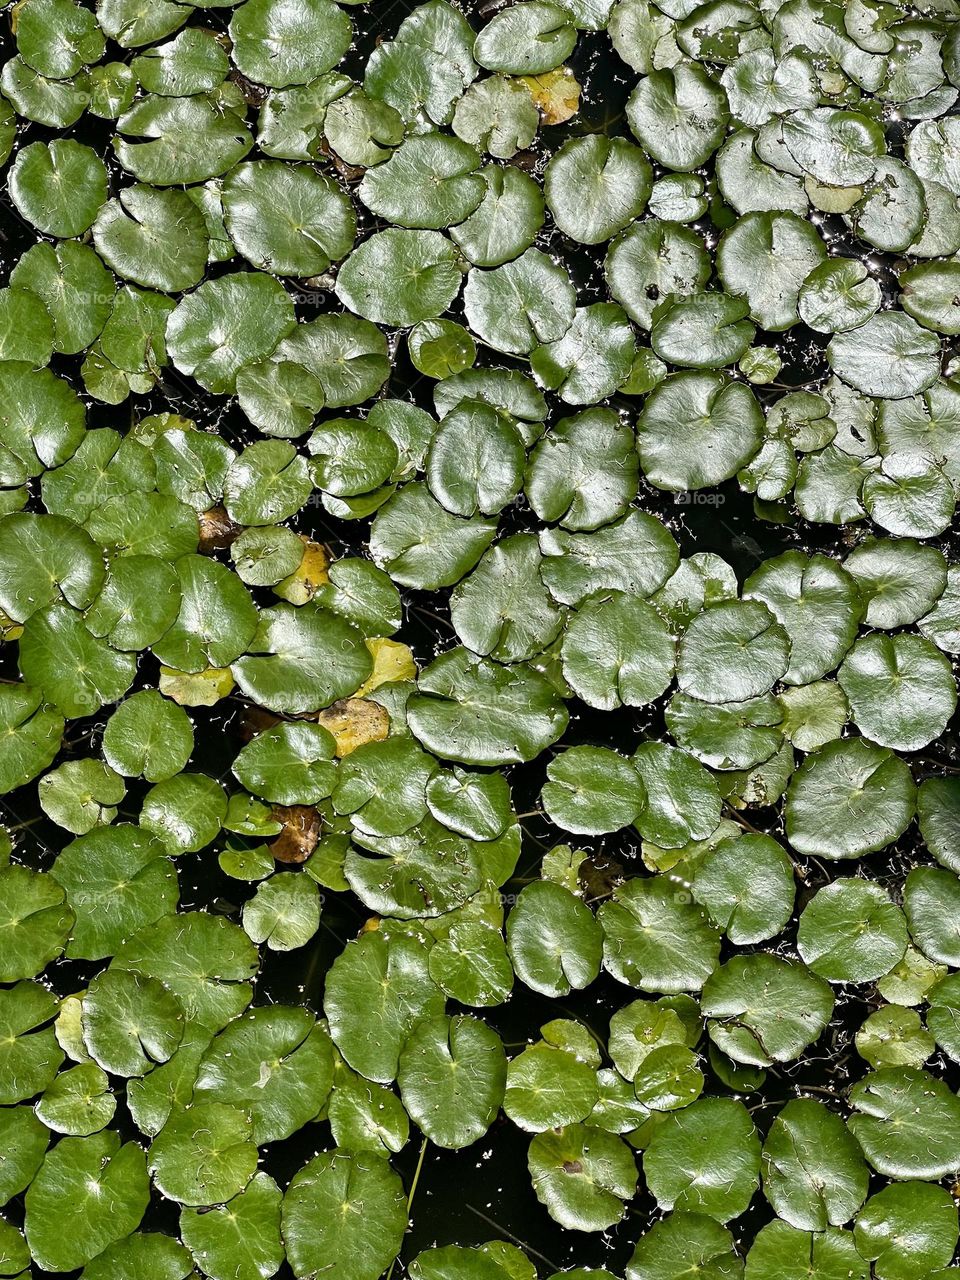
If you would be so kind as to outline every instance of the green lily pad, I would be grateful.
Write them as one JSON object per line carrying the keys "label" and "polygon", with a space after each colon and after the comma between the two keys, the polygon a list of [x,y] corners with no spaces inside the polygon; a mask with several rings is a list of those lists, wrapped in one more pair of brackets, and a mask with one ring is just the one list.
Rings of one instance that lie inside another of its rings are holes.
{"label": "green lily pad", "polygon": [[4,1106],[0,1113],[0,1139],[3,1143],[4,1159],[0,1167],[0,1202],[6,1204],[13,1197],[30,1185],[41,1165],[50,1139],[50,1131],[29,1106]]}
{"label": "green lily pad", "polygon": [[869,1016],[861,1026],[855,1037],[857,1051],[874,1069],[903,1066],[922,1067],[936,1049],[936,1039],[927,1031],[916,1009],[885,1005]]}
{"label": "green lily pad", "polygon": [[404,1106],[410,1117],[435,1145],[449,1149],[460,1149],[481,1138],[493,1121],[503,1100],[507,1074],[506,1056],[498,1035],[482,1021],[468,1015],[427,1019],[418,1024],[400,1052],[397,1078]]}
{"label": "green lily pad", "polygon": [[202,279],[207,265],[208,239],[202,215],[185,193],[137,184],[123,190],[119,197],[103,205],[93,226],[94,244],[99,255],[117,275],[150,289],[178,292],[198,284]]}
{"label": "green lily pad", "polygon": [[8,181],[10,196],[19,213],[40,231],[61,238],[79,236],[89,228],[107,197],[107,175],[103,162],[91,148],[66,138],[57,138],[48,144],[35,142],[19,151],[10,172]]}
{"label": "green lily pad", "polygon": [[694,1269],[710,1280],[734,1280],[742,1274],[742,1262],[735,1256],[732,1235],[713,1218],[701,1213],[680,1212],[671,1215],[653,1225],[639,1240],[626,1269],[627,1280],[673,1280],[678,1267]]}
{"label": "green lily pad", "polygon": [[464,294],[464,305],[467,320],[477,337],[496,350],[516,354],[527,354],[540,344],[561,339],[574,320],[576,299],[575,290],[566,271],[538,249],[528,249],[522,255],[490,271],[471,268]]}
{"label": "green lily pad", "polygon": [[157,1063],[166,1062],[178,1048],[184,1029],[184,1014],[177,1000],[160,981],[120,969],[108,969],[92,981],[83,999],[82,1024],[85,1047],[95,1061],[106,1071],[124,1077],[145,1075]]}
{"label": "green lily pad", "polygon": [[856,582],[845,570],[829,557],[817,555],[808,558],[798,551],[789,551],[765,562],[744,582],[743,597],[762,601],[782,625],[790,640],[789,664],[782,678],[789,684],[806,684],[819,679],[837,666],[854,641],[863,610]]}
{"label": "green lily pad", "polygon": [[514,969],[521,981],[534,990],[555,998],[568,995],[572,989],[583,989],[597,977],[600,970],[603,936],[600,926],[590,909],[572,893],[558,884],[542,881],[526,885],[518,896],[507,922],[507,946]]}
{"label": "green lily pad", "polygon": [[956,902],[960,895],[960,879],[948,870],[937,867],[916,867],[908,874],[903,891],[904,909],[912,940],[931,961],[953,965],[960,951],[952,918]]}
{"label": "green lily pad", "polygon": [[803,966],[767,954],[738,955],[716,969],[705,984],[701,1003],[704,1015],[715,1020],[707,1024],[711,1039],[728,1056],[746,1065],[769,1066],[773,1062],[788,1062],[798,1057],[824,1030],[833,1012],[834,998],[828,984]]}
{"label": "green lily pad", "polygon": [[440,229],[462,222],[475,210],[483,196],[485,188],[483,181],[476,173],[481,158],[475,148],[457,138],[435,132],[408,137],[386,162],[368,171],[358,191],[359,197],[374,215],[402,227]]}
{"label": "green lily pad", "polygon": [[346,306],[368,320],[387,325],[405,327],[437,317],[449,307],[460,288],[462,278],[455,248],[445,237],[434,231],[393,228],[373,235],[354,250],[338,274],[337,295]]}
{"label": "green lily pad", "polygon": [[784,1222],[774,1221],[760,1230],[748,1254],[747,1260],[749,1280],[804,1280],[815,1267],[815,1274],[827,1280],[870,1280],[870,1267],[857,1250],[852,1233],[830,1228],[825,1233],[811,1233],[799,1230]]}
{"label": "green lily pad", "polygon": [[703,1214],[723,1223],[745,1211],[758,1185],[760,1162],[760,1142],[747,1110],[742,1103],[728,1099],[710,1098],[700,1100],[678,1113],[667,1116],[645,1151],[643,1166],[648,1187],[662,1209]]}
{"label": "green lily pad", "polygon": [[[431,441],[426,463],[427,485],[444,510],[472,520],[469,526],[446,519],[440,512],[432,522],[447,535],[439,544],[435,555],[442,551],[449,540],[451,553],[458,552],[462,545],[465,561],[468,550],[472,556],[474,542],[479,542],[482,525],[477,518],[481,514],[494,516],[514,498],[520,490],[525,462],[523,443],[517,425],[488,405],[477,401],[463,401],[444,418]],[[407,504],[398,496],[395,507],[427,506],[427,501],[416,486]],[[437,567],[446,574],[450,572],[441,560]]]}
{"label": "green lily pad", "polygon": [[924,545],[912,539],[867,539],[846,558],[845,567],[857,580],[862,596],[867,600],[866,621],[868,625],[884,629],[893,629],[913,622],[933,608],[947,586],[947,565],[942,553],[935,547]]}
{"label": "green lily pad", "polygon": [[297,1280],[302,1280],[335,1266],[342,1274],[342,1280],[376,1280],[399,1253],[408,1221],[403,1184],[398,1174],[378,1155],[367,1152],[350,1153],[338,1150],[320,1153],[294,1176],[284,1196],[281,1230],[289,1263]]}
{"label": "green lily pad", "polygon": [[65,604],[55,603],[32,615],[25,627],[20,643],[20,669],[27,682],[41,688],[46,696],[65,716],[73,718],[93,714],[103,705],[119,700],[133,682],[137,660],[131,655],[117,652],[92,634],[80,614]]}
{"label": "green lily pad", "polygon": [[305,722],[287,722],[260,734],[241,750],[234,762],[234,772],[244,786],[270,803],[288,805],[313,805],[331,794],[336,777],[334,763],[335,743],[331,734],[321,726]]}
{"label": "green lily pad", "polygon": [[36,977],[53,960],[62,954],[75,920],[72,908],[67,904],[65,892],[54,877],[13,864],[0,868],[0,919],[3,929],[4,947],[0,968],[0,976],[5,983]]}
{"label": "green lily pad", "polygon": [[423,745],[436,756],[468,764],[493,766],[533,759],[539,752],[559,739],[567,725],[568,713],[548,680],[535,671],[524,667],[506,668],[457,648],[435,660],[419,674],[418,691],[408,700],[407,709],[409,728]]}
{"label": "green lily pad", "polygon": [[709,922],[704,911],[690,901],[690,894],[663,880],[635,878],[616,888],[611,898],[599,908],[598,919],[603,931],[603,967],[621,982],[644,991],[673,993],[699,990],[717,967],[720,948],[720,934]]}
{"label": "green lily pad", "polygon": [[450,229],[450,236],[470,263],[479,267],[494,267],[516,258],[531,246],[544,221],[544,201],[540,187],[531,177],[516,167],[489,165],[478,171],[485,185],[483,197],[474,212],[465,221]]}
{"label": "green lily pad", "polygon": [[64,719],[56,710],[45,703],[42,691],[23,684],[6,685],[0,691],[0,723],[4,731],[3,743],[0,747],[0,791],[6,793],[30,781],[50,765],[59,750],[64,730]]}
{"label": "green lily pad", "polygon": [[661,360],[672,364],[692,366],[699,369],[721,368],[742,358],[755,337],[755,328],[746,318],[749,313],[749,305],[746,299],[719,292],[704,292],[681,296],[668,295],[654,309],[651,319],[651,347]]}
{"label": "green lily pad", "polygon": [[116,282],[91,247],[72,241],[62,241],[52,245],[46,242],[37,243],[22,256],[10,276],[11,285],[32,291],[40,298],[53,323],[53,349],[64,354],[75,354],[85,349],[99,336],[110,314]]}
{"label": "green lily pad", "polygon": [[539,383],[557,393],[567,405],[592,405],[612,395],[630,377],[636,353],[635,335],[625,312],[616,303],[600,302],[576,309],[571,325],[560,339],[538,345],[531,354],[531,367]]}
{"label": "green lily pad", "polygon": [[95,1063],[82,1063],[59,1074],[45,1091],[37,1104],[37,1114],[46,1126],[54,1132],[75,1136],[88,1136],[104,1129],[114,1117],[117,1101],[110,1089],[107,1074]]}
{"label": "green lily pad", "polygon": [[563,614],[552,601],[540,577],[541,556],[537,541],[532,535],[518,534],[501,541],[485,553],[477,568],[452,591],[450,599],[451,620],[459,637],[473,652],[492,657],[501,662],[512,663],[532,658],[555,640],[562,628]]}
{"label": "green lily pad", "polygon": [[238,926],[222,918],[195,911],[167,917],[133,935],[116,952],[112,966],[157,979],[170,989],[183,1008],[189,1025],[214,1032],[244,1011],[252,996],[251,979],[260,965],[256,949]]}
{"label": "green lily pad", "polygon": [[916,788],[907,765],[890,751],[860,738],[834,741],[808,756],[791,780],[786,803],[786,834],[791,846],[800,854],[835,859],[855,858],[886,847],[901,836],[913,819],[916,803]]}
{"label": "green lily pad", "polygon": [[589,533],[572,533],[562,529],[544,528],[539,535],[542,559],[540,574],[551,595],[562,604],[578,605],[594,591],[612,589],[645,598],[662,586],[679,566],[679,551],[672,535],[660,522],[646,512],[632,510],[620,520]]}
{"label": "green lily pad", "polygon": [[73,834],[84,834],[99,825],[108,825],[117,815],[117,806],[125,797],[126,787],[119,775],[100,760],[85,759],[66,762],[43,777],[37,789],[41,805],[48,817]]}
{"label": "green lily pad", "polygon": [[311,878],[288,873],[274,876],[259,885],[253,898],[245,902],[242,914],[243,927],[252,941],[259,945],[265,943],[270,950],[286,952],[305,945],[316,933],[320,925],[321,901],[317,886]]}
{"label": "green lily pad", "polygon": [[190,1255],[180,1242],[172,1237],[158,1233],[136,1232],[110,1246],[83,1270],[83,1280],[141,1280],[148,1275],[158,1280],[188,1280],[194,1274]]}
{"label": "green lily pad", "polygon": [[837,881],[818,890],[802,912],[798,930],[797,947],[802,960],[814,972],[832,982],[870,983],[885,975],[902,959],[908,942],[907,925],[902,913],[881,887],[851,878]]}
{"label": "green lily pad", "polygon": [[138,181],[154,186],[177,186],[198,183],[225,173],[244,157],[254,143],[244,121],[245,102],[235,86],[228,84],[211,93],[172,97],[149,95],[138,100],[116,122],[119,136],[113,144],[118,160]]}
{"label": "green lily pad", "polygon": [[779,1112],[769,1130],[762,1152],[763,1190],[778,1216],[799,1230],[819,1232],[841,1225],[855,1216],[866,1198],[869,1174],[858,1145],[838,1115],[819,1102],[807,1099],[798,1099],[790,1102]]}
{"label": "green lily pad", "polygon": [[284,1250],[280,1235],[282,1193],[272,1178],[263,1172],[255,1174],[243,1191],[229,1202],[229,1206],[216,1206],[205,1211],[183,1206],[180,1216],[180,1232],[196,1263],[211,1280],[259,1280],[274,1275],[283,1262]]}
{"label": "green lily pad", "polygon": [[86,65],[98,62],[103,55],[105,43],[104,36],[93,14],[70,0],[30,0],[19,13],[16,29],[17,49],[23,60],[44,77],[61,80],[72,77]]}
{"label": "green lily pad", "polygon": [[432,945],[429,955],[429,970],[431,978],[445,994],[465,1005],[483,1007],[500,1004],[510,997],[514,974],[501,931],[485,923],[463,920],[453,923],[447,936]]}
{"label": "green lily pad", "polygon": [[637,1171],[631,1150],[619,1137],[588,1125],[573,1124],[558,1130],[548,1130],[535,1136],[530,1147],[528,1163],[535,1193],[555,1221],[565,1228],[583,1231],[604,1231],[621,1220],[626,1211],[626,1203],[636,1193]]}
{"label": "green lily pad", "polygon": [[746,601],[729,601],[708,606],[692,620],[679,646],[677,680],[681,690],[704,701],[719,702],[742,700],[764,694],[788,669],[791,646],[787,635],[768,608],[758,602]]}
{"label": "green lily pad", "polygon": [[333,1082],[333,1048],[326,1030],[319,1026],[305,1009],[272,1006],[253,1010],[231,1024],[217,1036],[201,1060],[194,1088],[195,1100],[227,1102],[251,1116],[254,1141],[261,1144],[285,1138],[315,1118],[320,1111]]}
{"label": "green lily pad", "polygon": [[721,802],[716,782],[688,751],[651,741],[641,744],[633,758],[647,791],[648,805],[639,815],[636,825],[642,837],[666,848],[679,848],[692,841],[705,839],[713,833],[720,820]]}
{"label": "green lily pad", "polygon": [[199,850],[211,842],[219,832],[227,813],[227,801],[222,788],[215,780],[203,774],[183,772],[156,784],[145,796],[140,818],[141,826],[161,838],[167,852],[175,855]]}
{"label": "green lily pad", "polygon": [[[763,424],[761,410],[748,386],[730,381],[719,373],[690,371],[670,376],[650,393],[637,422],[637,442],[643,474],[658,488],[677,491],[702,488],[732,477],[754,457],[761,444]],[[709,438],[709,451],[703,444]]]}
{"label": "green lily pad", "polygon": [[561,651],[564,676],[576,693],[589,705],[609,710],[621,705],[641,706],[656,700],[668,686],[674,672],[675,642],[665,621],[649,603],[619,591],[606,591],[589,598],[571,615],[562,643]]}
{"label": "green lily pad", "polygon": [[328,1116],[337,1145],[357,1151],[370,1151],[385,1157],[402,1149],[409,1137],[409,1120],[397,1095],[384,1085],[371,1084],[339,1062],[336,1071],[335,1086],[328,1105]]}
{"label": "green lily pad", "polygon": [[[379,511],[372,525],[370,547],[374,561],[401,585],[432,590],[455,583],[474,566],[495,535],[497,523],[465,511],[470,519],[461,519],[449,514],[424,485],[417,483],[403,486]],[[477,459],[477,472],[479,476],[481,459]]]}
{"label": "green lily pad", "polygon": [[232,58],[242,74],[255,83],[277,87],[305,84],[336,66],[349,47],[352,39],[352,24],[347,14],[330,0],[312,0],[300,10],[294,11],[281,0],[247,0],[233,13],[229,30],[232,45]]}
{"label": "green lily pad", "polygon": [[485,25],[474,46],[474,54],[479,64],[488,70],[513,75],[539,75],[561,65],[575,48],[577,36],[570,11],[548,0],[524,0],[524,2],[496,15]]}
{"label": "green lily pad", "polygon": [[194,747],[193,727],[187,712],[154,690],[143,690],[126,699],[108,719],[103,736],[103,750],[107,763],[118,773],[127,777],[144,777],[148,782],[157,783],[177,775],[188,762]]}
{"label": "green lily pad", "polygon": [[371,673],[373,662],[357,628],[331,612],[308,604],[298,609],[287,603],[261,611],[259,625],[243,656],[233,663],[231,668],[241,690],[257,704],[274,711],[297,714],[318,709],[354,692]]}
{"label": "green lily pad", "polygon": [[187,1206],[211,1206],[231,1199],[242,1191],[257,1169],[257,1149],[253,1141],[249,1116],[234,1106],[219,1102],[197,1102],[185,1107],[175,1107],[147,1151],[147,1164],[155,1184],[164,1196]]}
{"label": "green lily pad", "polygon": [[871,1072],[853,1086],[849,1096],[853,1113],[847,1123],[873,1169],[884,1176],[899,1180],[914,1178],[935,1179],[942,1177],[955,1166],[960,1145],[960,1102],[942,1081],[919,1069],[900,1067]]}
{"label": "green lily pad", "polygon": [[[395,1079],[400,1051],[414,1026],[422,1019],[434,1019],[444,1012],[444,995],[429,977],[427,949],[413,938],[399,937],[388,941],[380,932],[370,932],[348,945],[332,965],[327,977],[324,1006],[334,1041],[352,1068],[370,1080],[387,1083]],[[356,1017],[356,1010],[371,1010],[371,1022]],[[374,1023],[379,1028],[376,1038],[369,1033]]]}
{"label": "green lily pad", "polygon": [[517,151],[529,147],[535,137],[539,124],[539,114],[525,86],[515,80],[495,75],[473,83],[457,104],[451,124],[458,137],[500,159],[510,159]]}
{"label": "green lily pad", "polygon": [[919,636],[901,635],[894,636],[876,635],[860,639],[849,652],[838,674],[838,680],[850,702],[853,718],[863,733],[881,745],[905,751],[914,751],[926,746],[942,733],[956,706],[956,686],[949,661],[927,640]]}
{"label": "green lily pad", "polygon": [[858,1217],[855,1227],[855,1240],[860,1255],[874,1263],[874,1274],[881,1280],[901,1280],[948,1264],[952,1261],[958,1238],[957,1209],[946,1189],[919,1182],[906,1182],[880,1191],[868,1201]]}
{"label": "green lily pad", "polygon": [[237,373],[242,367],[270,355],[295,326],[293,303],[279,282],[263,273],[236,273],[208,281],[181,301],[170,317],[167,328],[167,346],[173,363],[181,372],[191,375],[207,390],[221,394],[235,392]]}
{"label": "green lily pad", "polygon": [[855,329],[835,335],[826,350],[833,371],[855,389],[879,398],[901,398],[918,394],[935,382],[939,372],[939,340],[904,313],[877,314]]}
{"label": "green lily pad", "polygon": [[0,1024],[4,1037],[0,1052],[0,1104],[5,1106],[22,1101],[42,1092],[49,1086],[64,1058],[52,1028],[45,1026],[56,1013],[56,999],[43,987],[31,981],[22,981],[0,992]]}
{"label": "green lily pad", "polygon": [[642,214],[651,192],[652,172],[647,158],[640,149],[624,139],[594,135],[569,141],[551,158],[544,175],[544,194],[554,220],[563,233],[582,244],[596,244],[609,239]]}
{"label": "green lily pad", "polygon": [[[108,1131],[85,1137],[64,1137],[47,1155],[26,1196],[25,1233],[33,1260],[45,1270],[68,1271],[86,1265],[113,1243],[129,1235],[141,1222],[149,1200],[149,1187],[143,1151],[134,1141],[122,1145],[118,1134]],[[63,1231],[63,1210],[68,1205],[75,1216],[70,1232]]]}
{"label": "green lily pad", "polygon": [[725,932],[731,942],[738,945],[751,944],[774,937],[784,929],[793,912],[795,893],[794,868],[785,850],[769,835],[747,833],[740,836],[722,840],[715,845],[695,874],[693,892],[696,899],[707,911],[712,921]]}
{"label": "green lily pad", "polygon": [[174,39],[162,45],[150,48],[133,60],[131,66],[145,92],[171,96],[181,96],[211,91],[222,83],[229,71],[229,62],[225,51],[212,32],[190,27]]}
{"label": "green lily pad", "polygon": [[276,275],[306,277],[322,274],[331,264],[345,257],[353,245],[356,229],[355,215],[349,200],[334,182],[306,166],[296,166],[276,161],[257,161],[236,166],[224,181],[222,195],[225,225],[230,237],[243,257],[253,266]]}
{"label": "green lily pad", "polygon": [[542,790],[542,802],[550,820],[562,829],[576,833],[596,835],[619,830],[635,821],[646,801],[645,791],[639,775],[628,760],[605,748],[581,746],[572,748],[556,757],[547,767],[548,781]]}

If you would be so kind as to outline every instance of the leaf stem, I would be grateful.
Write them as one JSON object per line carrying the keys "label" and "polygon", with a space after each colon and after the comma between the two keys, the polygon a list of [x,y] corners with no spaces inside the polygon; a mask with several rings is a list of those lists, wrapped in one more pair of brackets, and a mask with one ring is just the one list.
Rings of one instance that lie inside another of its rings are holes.
{"label": "leaf stem", "polygon": [[[408,1229],[411,1208],[416,1192],[424,1161],[426,1149],[428,1144],[428,1139],[424,1136],[421,1146],[417,1163],[407,1199],[407,1207]],[[384,1280],[391,1280],[397,1259],[393,1258]]]}

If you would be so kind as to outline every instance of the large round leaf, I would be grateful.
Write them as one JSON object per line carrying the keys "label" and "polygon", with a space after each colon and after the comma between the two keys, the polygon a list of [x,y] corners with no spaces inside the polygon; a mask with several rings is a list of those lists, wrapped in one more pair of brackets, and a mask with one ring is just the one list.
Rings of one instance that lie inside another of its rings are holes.
{"label": "large round leaf", "polygon": [[701,1213],[724,1223],[746,1209],[758,1185],[760,1164],[760,1142],[749,1114],[742,1103],[728,1099],[701,1099],[677,1114],[667,1116],[655,1133],[644,1155],[643,1168],[649,1189],[662,1209]]}
{"label": "large round leaf", "polygon": [[406,327],[441,315],[450,305],[459,290],[462,278],[455,248],[447,238],[435,231],[393,228],[375,234],[358,246],[343,265],[337,277],[337,295],[346,306],[368,320],[387,325]]}
{"label": "large round leaf", "polygon": [[72,958],[99,959],[114,954],[124,941],[143,928],[174,912],[178,901],[177,874],[166,856],[168,847],[154,835],[125,823],[96,829],[68,843],[54,862],[52,873],[65,890],[76,917],[68,950]]}
{"label": "large round leaf", "polygon": [[802,912],[798,928],[797,947],[802,960],[814,972],[832,982],[864,983],[874,981],[888,973],[903,957],[908,941],[907,926],[903,914],[881,887],[855,878],[836,881],[819,889]]}
{"label": "large round leaf", "polygon": [[859,1147],[837,1114],[820,1102],[808,1099],[790,1101],[779,1113],[769,1129],[762,1153],[763,1185],[764,1194],[780,1217],[797,1229],[819,1232],[849,1221],[857,1212],[866,1197],[869,1175]]}
{"label": "large round leaf", "polygon": [[731,382],[720,373],[690,371],[672,375],[651,392],[637,421],[637,445],[644,474],[656,488],[678,491],[703,488],[733,477],[760,449],[763,428],[762,413],[752,392],[742,383]]}
{"label": "large round leaf", "polygon": [[228,1102],[251,1116],[254,1141],[261,1144],[285,1138],[314,1118],[320,1112],[333,1080],[334,1055],[329,1036],[305,1009],[276,1006],[254,1009],[232,1023],[215,1039],[201,1060],[193,1095],[198,1101]]}
{"label": "large round leaf", "polygon": [[222,199],[226,230],[242,255],[255,267],[276,274],[302,277],[318,275],[347,255],[353,243],[356,226],[352,204],[335,183],[307,166],[296,166],[275,161],[258,161],[237,166],[224,181]]}
{"label": "large round leaf", "polygon": [[271,710],[297,714],[306,711],[314,711],[354,692],[372,671],[372,659],[359,630],[337,615],[312,605],[298,607],[282,604],[261,613],[259,626],[248,645],[246,655],[233,663],[232,670],[241,689],[255,702]]}
{"label": "large round leaf", "polygon": [[574,1124],[538,1134],[531,1143],[528,1160],[534,1191],[554,1220],[567,1229],[583,1231],[603,1231],[621,1220],[626,1211],[626,1203],[636,1192],[637,1172],[631,1149],[619,1137],[588,1125]]}
{"label": "large round leaf", "polygon": [[[84,1266],[111,1244],[135,1231],[143,1216],[150,1196],[143,1150],[133,1141],[122,1146],[119,1136],[111,1131],[84,1137],[65,1137],[50,1151],[26,1195],[25,1231],[33,1259],[45,1270],[67,1271]],[[70,1230],[64,1230],[63,1212],[70,1212]]]}
{"label": "large round leaf", "polygon": [[883,848],[899,838],[913,818],[916,802],[916,788],[907,765],[890,751],[860,738],[833,741],[808,757],[794,775],[787,794],[786,813],[786,836],[796,852],[831,859],[855,858]]}
{"label": "large round leaf", "polygon": [[848,1125],[871,1165],[882,1176],[898,1180],[913,1178],[936,1180],[956,1167],[960,1154],[960,1102],[944,1083],[922,1070],[904,1067],[883,1069],[868,1074],[854,1085],[850,1093],[851,1115]]}
{"label": "large round leaf", "polygon": [[407,702],[408,723],[413,733],[428,750],[441,757],[475,765],[496,765],[533,759],[542,750],[560,738],[568,722],[568,714],[551,683],[537,672],[525,667],[507,668],[473,655],[461,647],[439,657],[419,674],[418,691]]}
{"label": "large round leaf", "polygon": [[282,1214],[282,1234],[289,1262],[295,1276],[301,1280],[335,1268],[342,1280],[377,1280],[398,1253],[407,1225],[407,1211],[403,1183],[386,1160],[367,1152],[353,1154],[337,1150],[320,1153],[295,1175],[285,1193]]}
{"label": "large round leaf", "polygon": [[434,1144],[443,1148],[458,1149],[469,1145],[482,1137],[493,1121],[503,1100],[507,1073],[506,1055],[497,1033],[480,1020],[464,1014],[420,1021],[400,1053],[397,1078],[404,1106],[411,1118]]}

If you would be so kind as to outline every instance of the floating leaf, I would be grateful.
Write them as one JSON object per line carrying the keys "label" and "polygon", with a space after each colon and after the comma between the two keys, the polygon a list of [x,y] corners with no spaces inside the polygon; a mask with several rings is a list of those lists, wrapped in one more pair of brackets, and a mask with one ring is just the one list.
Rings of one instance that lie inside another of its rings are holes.
{"label": "floating leaf", "polygon": [[667,1116],[645,1151],[643,1165],[648,1186],[662,1209],[701,1213],[724,1223],[745,1210],[757,1186],[760,1163],[760,1143],[749,1115],[742,1103],[727,1099],[710,1098],[698,1101],[677,1114]]}
{"label": "floating leaf", "polygon": [[290,1266],[299,1280],[335,1265],[343,1274],[343,1280],[376,1280],[399,1251],[408,1222],[402,1181],[386,1161],[374,1154],[361,1152],[353,1154],[337,1150],[319,1154],[294,1176],[285,1194],[282,1212],[282,1234]]}
{"label": "floating leaf", "polygon": [[[137,1228],[150,1198],[143,1152],[134,1142],[121,1146],[119,1136],[110,1132],[87,1137],[63,1138],[49,1154],[27,1193],[25,1231],[33,1258],[42,1268],[62,1271],[85,1265],[112,1243]],[[62,1230],[61,1211],[65,1204],[73,1206],[78,1219],[69,1233]]]}
{"label": "floating leaf", "polygon": [[603,1231],[621,1220],[626,1210],[626,1202],[636,1193],[637,1173],[631,1150],[620,1138],[591,1126],[575,1124],[536,1135],[531,1144],[528,1160],[534,1191],[554,1219],[563,1227],[583,1231]]}

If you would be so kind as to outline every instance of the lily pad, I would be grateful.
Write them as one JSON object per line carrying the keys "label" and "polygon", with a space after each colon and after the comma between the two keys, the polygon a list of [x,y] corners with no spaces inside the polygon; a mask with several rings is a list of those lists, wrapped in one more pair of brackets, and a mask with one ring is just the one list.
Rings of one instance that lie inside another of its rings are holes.
{"label": "lily pad", "polygon": [[558,1130],[549,1130],[536,1136],[531,1144],[528,1161],[534,1191],[554,1220],[564,1227],[582,1231],[603,1231],[621,1220],[626,1211],[626,1202],[636,1193],[637,1171],[631,1150],[619,1137],[588,1125],[572,1124]]}
{"label": "lily pad", "polygon": [[507,1074],[506,1056],[497,1033],[480,1020],[466,1014],[424,1020],[418,1024],[400,1053],[397,1077],[403,1103],[410,1117],[433,1143],[443,1148],[458,1149],[469,1145],[482,1137],[493,1121],[503,1100]]}
{"label": "lily pad", "polygon": [[728,1099],[711,1098],[699,1100],[679,1113],[667,1116],[645,1151],[643,1165],[647,1185],[662,1209],[703,1214],[720,1222],[736,1217],[745,1210],[758,1185],[760,1162],[760,1142],[747,1110],[742,1103]]}
{"label": "lily pad", "polygon": [[350,1153],[336,1150],[319,1154],[294,1176],[284,1196],[281,1229],[288,1260],[295,1276],[303,1280],[333,1266],[342,1272],[342,1280],[374,1280],[390,1265],[400,1248],[408,1221],[403,1184],[388,1162],[370,1152]]}
{"label": "lily pad", "polygon": [[[140,1225],[150,1196],[143,1150],[133,1141],[122,1145],[118,1134],[109,1131],[86,1137],[65,1137],[50,1151],[26,1195],[25,1235],[34,1261],[45,1270],[66,1271],[85,1266],[110,1245],[127,1236]],[[78,1218],[69,1232],[63,1231],[62,1212],[64,1205],[72,1205]]]}

